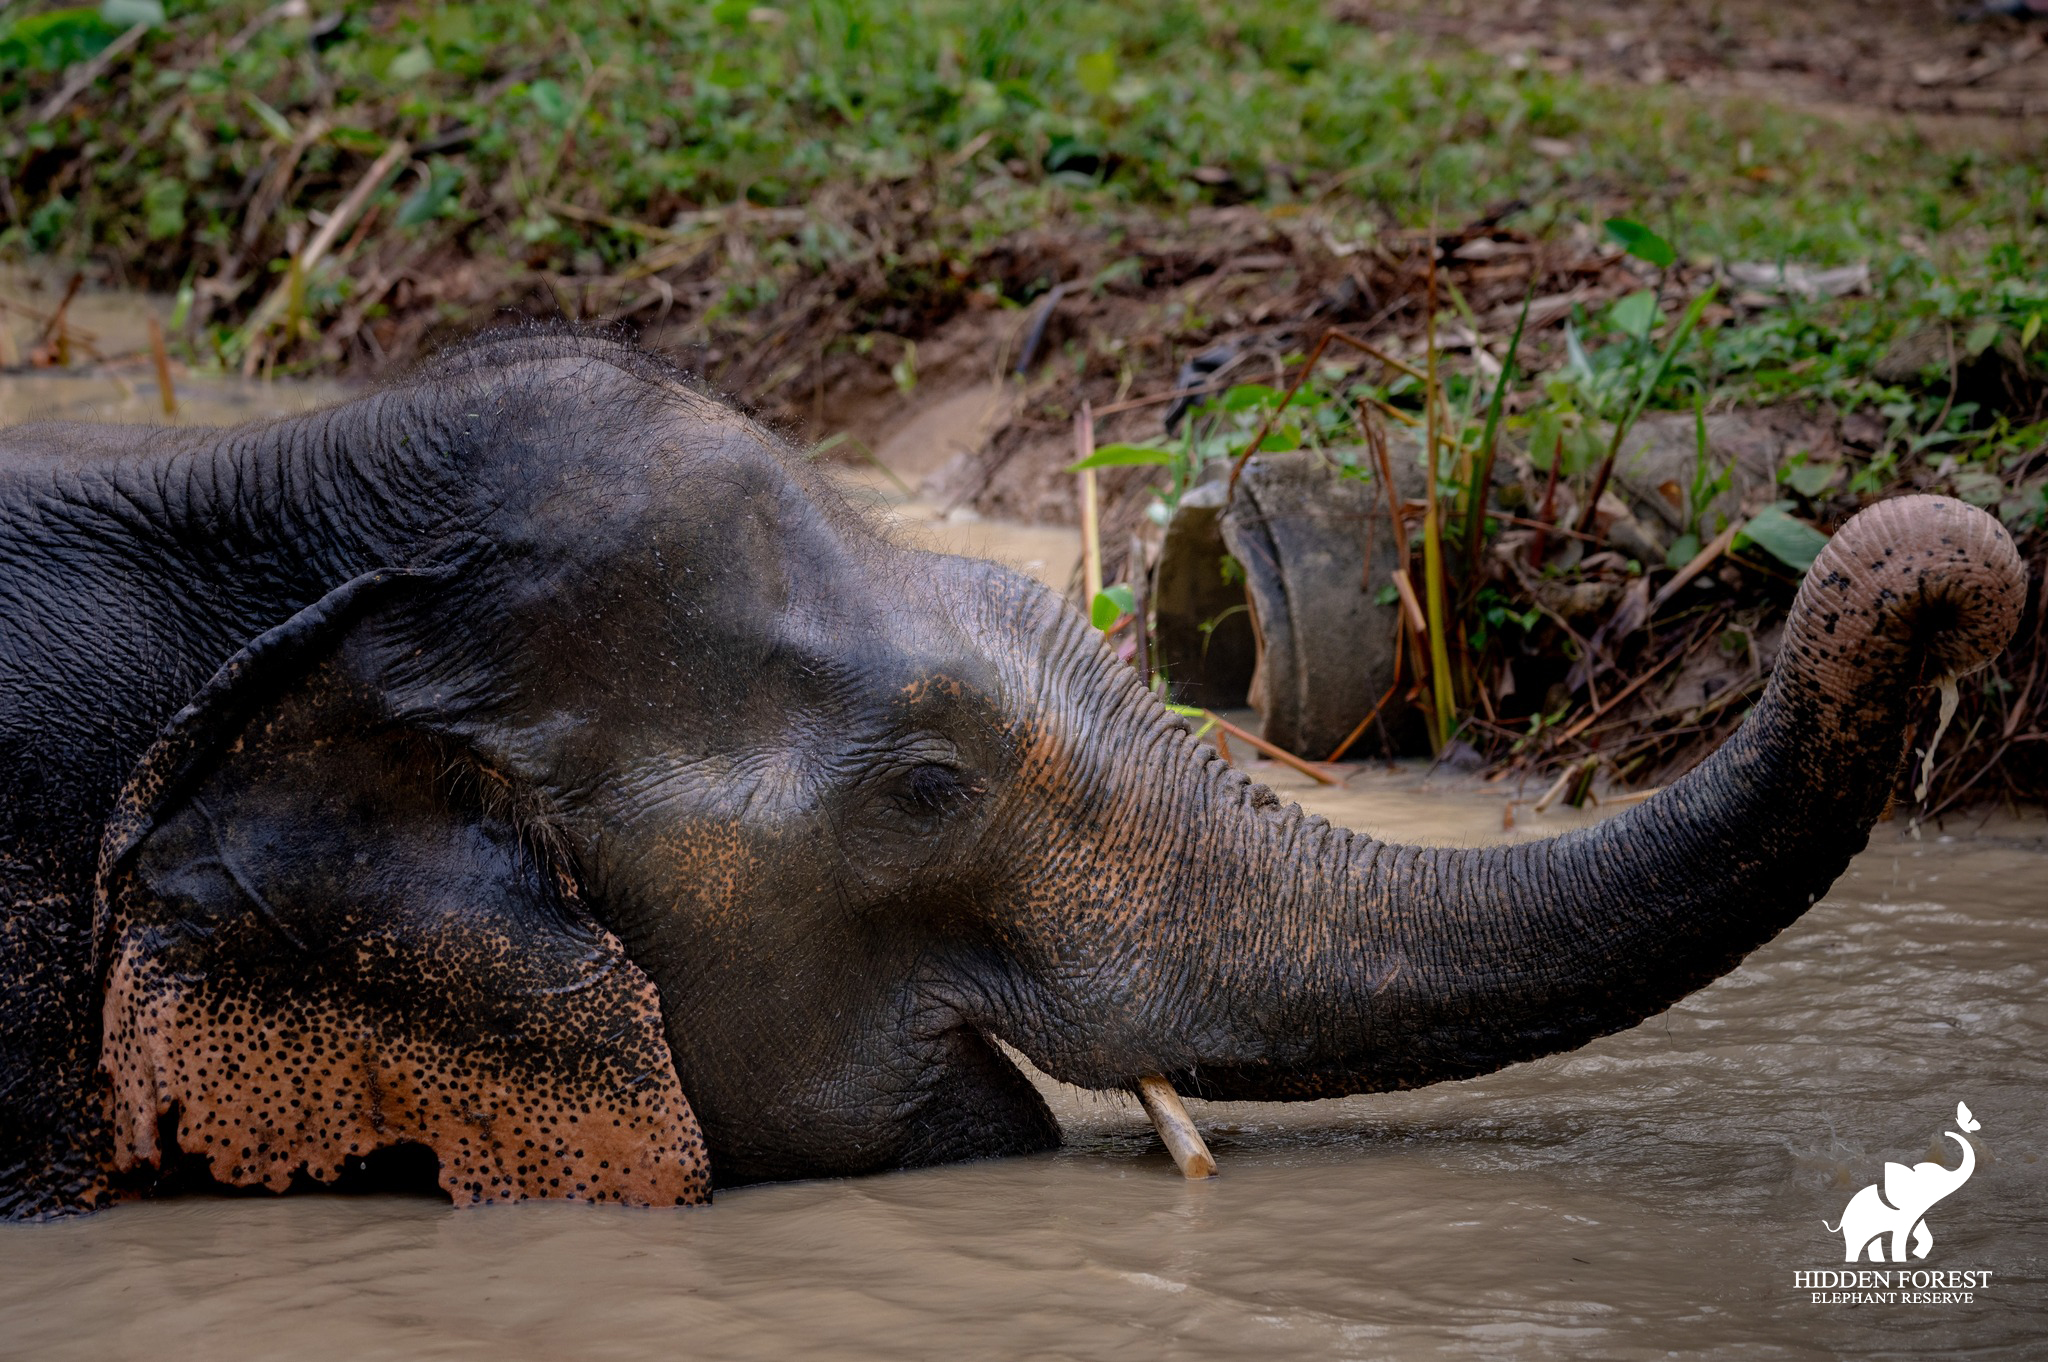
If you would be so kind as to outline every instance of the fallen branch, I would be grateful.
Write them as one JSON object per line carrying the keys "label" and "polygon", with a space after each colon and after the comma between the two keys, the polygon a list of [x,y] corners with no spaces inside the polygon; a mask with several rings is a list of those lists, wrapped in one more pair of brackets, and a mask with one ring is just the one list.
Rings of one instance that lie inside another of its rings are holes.
{"label": "fallen branch", "polygon": [[1324,761],[1333,764],[1338,762],[1365,731],[1368,726],[1399,693],[1403,681],[1402,673],[1405,650],[1401,645],[1401,639],[1396,639],[1394,670],[1392,681],[1387,691],[1365,716]]}
{"label": "fallen branch", "polygon": [[46,359],[60,367],[68,365],[69,353],[66,314],[82,284],[83,272],[74,271],[69,278],[65,292],[55,309],[49,314],[31,347],[31,363],[42,364]]}
{"label": "fallen branch", "polygon": [[162,325],[152,312],[147,319],[152,360],[157,378],[162,409],[167,418],[176,416],[177,406],[171,370]]}
{"label": "fallen branch", "polygon": [[1695,651],[1709,638],[1714,636],[1712,631],[1706,631],[1688,647],[1675,650],[1655,665],[1642,673],[1603,704],[1599,705],[1563,733],[1563,739],[1569,741],[1575,739],[1604,714],[1635,693],[1674,663]]}
{"label": "fallen branch", "polygon": [[540,199],[537,206],[552,214],[665,243],[695,243],[701,240],[705,229],[687,233],[640,222],[607,213],[582,208],[560,200]]}
{"label": "fallen branch", "polygon": [[1566,791],[1573,782],[1590,771],[1599,761],[1598,755],[1570,763],[1556,780],[1536,802],[1533,806],[1533,812],[1543,814]]}
{"label": "fallen branch", "polygon": [[1704,547],[1661,588],[1651,600],[1646,618],[1652,618],[1676,593],[1706,570],[1718,558],[1730,549],[1739,529],[1732,523]]}
{"label": "fallen branch", "polygon": [[64,84],[34,115],[34,122],[47,123],[56,118],[80,94],[88,88],[117,60],[129,53],[150,29],[151,23],[141,21],[124,31],[92,58],[72,68]]}
{"label": "fallen branch", "polygon": [[1272,759],[1297,771],[1322,784],[1336,785],[1341,783],[1339,779],[1280,747],[1234,724],[1211,711],[1203,710],[1204,717],[1223,732],[1242,741]]}
{"label": "fallen branch", "polygon": [[[1226,501],[1232,498],[1245,464],[1270,434],[1273,424],[1289,405],[1309,376],[1326,348],[1333,340],[1345,343],[1383,364],[1417,380],[1432,382],[1430,375],[1341,329],[1332,327],[1327,329],[1307,358],[1281,400],[1265,417],[1251,440],[1233,462],[1226,490]],[[1432,347],[1431,368],[1435,364]]]}
{"label": "fallen branch", "polygon": [[367,204],[399,162],[410,152],[410,143],[399,138],[379,156],[292,263],[285,279],[263,300],[239,335],[244,349],[243,373],[246,377],[254,371],[256,359],[255,343],[289,301],[295,285],[319,262]]}

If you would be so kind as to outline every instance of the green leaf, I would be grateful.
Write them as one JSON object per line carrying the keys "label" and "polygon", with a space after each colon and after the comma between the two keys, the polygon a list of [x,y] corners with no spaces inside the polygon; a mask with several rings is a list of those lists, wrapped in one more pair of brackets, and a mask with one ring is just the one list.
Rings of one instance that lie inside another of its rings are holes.
{"label": "green leaf", "polygon": [[402,85],[417,81],[434,70],[434,62],[431,54],[424,45],[416,44],[405,49],[392,58],[386,69],[386,78],[394,84]]}
{"label": "green leaf", "polygon": [[1995,342],[2001,328],[1998,320],[1986,318],[1978,321],[1965,336],[1964,349],[1966,354],[1973,358],[1981,354]]}
{"label": "green leaf", "polygon": [[165,22],[165,14],[160,0],[104,0],[99,9],[100,16],[109,24],[124,30],[140,23],[156,28]]}
{"label": "green leaf", "polygon": [[465,180],[462,170],[446,163],[437,162],[430,171],[428,179],[402,202],[395,225],[403,230],[416,227],[440,217]]}
{"label": "green leaf", "polygon": [[110,43],[119,31],[91,7],[75,7],[24,16],[0,32],[0,70],[57,71],[96,55]]}
{"label": "green leaf", "polygon": [[46,251],[54,248],[74,217],[76,209],[71,199],[56,195],[30,215],[28,225],[30,239],[37,248]]}
{"label": "green leaf", "polygon": [[1274,430],[1263,439],[1259,447],[1262,452],[1286,452],[1300,449],[1302,442],[1299,427],[1291,423]]}
{"label": "green leaf", "polygon": [[1615,426],[1608,456],[1610,460],[1618,451],[1626,432],[1640,414],[1668,372],[1680,349],[1685,345],[1707,308],[1718,294],[1719,284],[1714,284],[1692,301],[1670,337],[1657,366],[1641,389],[1623,420]]}
{"label": "green leaf", "polygon": [[1135,613],[1135,599],[1131,587],[1125,584],[1118,584],[1103,589],[1096,594],[1091,604],[1090,617],[1093,627],[1100,631],[1108,631],[1121,617]]}
{"label": "green leaf", "polygon": [[296,133],[289,121],[273,107],[253,94],[244,94],[244,103],[275,139],[288,145],[296,139]]}
{"label": "green leaf", "polygon": [[147,237],[153,241],[180,237],[185,229],[187,188],[182,179],[162,178],[150,181],[144,190],[143,197]]}
{"label": "green leaf", "polygon": [[1527,438],[1527,457],[1534,468],[1546,473],[1561,447],[1564,434],[1563,420],[1558,408],[1552,405],[1546,405],[1537,412]]}
{"label": "green leaf", "polygon": [[2020,348],[2023,353],[2030,349],[2043,327],[2045,313],[2035,312],[2029,317],[2022,330]]}
{"label": "green leaf", "polygon": [[1608,313],[1608,321],[1613,328],[1639,340],[1646,339],[1661,318],[1656,291],[1643,290],[1631,294],[1613,304]]}
{"label": "green leaf", "polygon": [[1781,480],[1803,496],[1810,499],[1821,495],[1835,480],[1840,470],[1839,465],[1824,463],[1803,463],[1787,468]]}
{"label": "green leaf", "polygon": [[1796,519],[1789,514],[1789,503],[1779,502],[1765,508],[1750,519],[1737,534],[1733,547],[1740,550],[1753,544],[1764,549],[1783,564],[1803,573],[1809,569],[1828,540],[1828,536],[1806,522]]}
{"label": "green leaf", "polygon": [[1657,268],[1666,268],[1675,263],[1675,251],[1666,240],[1639,222],[1621,218],[1614,218],[1606,221],[1604,225],[1607,234],[1629,254]]}
{"label": "green leaf", "polygon": [[1089,469],[1132,466],[1163,466],[1172,464],[1177,456],[1171,451],[1149,446],[1123,443],[1100,446],[1092,455],[1068,465],[1065,471],[1073,473]]}
{"label": "green leaf", "polygon": [[1999,477],[1980,468],[1965,468],[1954,475],[1952,482],[1954,492],[1957,497],[1976,506],[1987,508],[1997,503],[2005,492],[2004,483]]}
{"label": "green leaf", "polygon": [[1698,555],[1702,546],[1699,536],[1695,533],[1688,532],[1678,536],[1667,549],[1666,558],[1666,565],[1675,569],[1684,567]]}
{"label": "green leaf", "polygon": [[1595,381],[1595,374],[1589,357],[1583,347],[1573,323],[1568,320],[1565,326],[1565,339],[1567,351],[1567,370],[1576,381],[1589,384]]}
{"label": "green leaf", "polygon": [[359,152],[380,153],[388,146],[387,139],[370,129],[351,125],[338,125],[330,128],[326,135],[328,141],[338,147]]}
{"label": "green leaf", "polygon": [[1282,395],[1279,390],[1263,384],[1244,384],[1231,387],[1223,393],[1218,403],[1222,411],[1234,413],[1252,409],[1277,402]]}
{"label": "green leaf", "polygon": [[1114,87],[1117,75],[1117,63],[1114,51],[1105,49],[1081,55],[1076,62],[1077,81],[1086,93],[1097,98],[1106,97]]}
{"label": "green leaf", "polygon": [[1607,444],[1590,423],[1567,428],[1564,448],[1563,475],[1575,476],[1586,472],[1601,460]]}
{"label": "green leaf", "polygon": [[565,127],[573,115],[573,108],[561,86],[556,81],[544,79],[533,82],[527,89],[527,97],[538,114],[546,121],[557,127]]}
{"label": "green leaf", "polygon": [[1528,313],[1534,297],[1533,283],[1526,293],[1489,404],[1480,443],[1487,465],[1491,466],[1504,407],[1505,395],[1515,376],[1519,345],[1523,336]]}

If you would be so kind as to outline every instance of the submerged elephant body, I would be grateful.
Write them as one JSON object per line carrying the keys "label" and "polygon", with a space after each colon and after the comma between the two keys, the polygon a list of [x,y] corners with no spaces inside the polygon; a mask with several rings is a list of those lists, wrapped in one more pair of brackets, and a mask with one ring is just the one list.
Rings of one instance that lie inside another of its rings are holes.
{"label": "submerged elephant body", "polygon": [[388,391],[315,415],[233,432],[26,426],[0,442],[0,1209],[14,1218],[90,1209],[193,1166],[230,1185],[331,1179],[381,1148],[424,1145],[458,1202],[559,1195],[662,1203],[704,1200],[713,1183],[858,1172],[1049,1147],[1058,1126],[996,1038],[1063,1080],[1107,1089],[1162,1071],[1210,1097],[1295,1098],[1404,1087],[1480,1073],[1630,1025],[1716,977],[1805,911],[1863,845],[1897,775],[1918,686],[1987,661],[2016,627],[2025,576],[2008,538],[1981,512],[1932,497],[1882,504],[1840,533],[1807,579],[1768,695],[1727,747],[1670,790],[1604,825],[1547,842],[1473,852],[1388,846],[1284,806],[1197,741],[1052,593],[999,567],[893,545],[798,457],[643,353],[586,337],[515,335],[476,342]]}

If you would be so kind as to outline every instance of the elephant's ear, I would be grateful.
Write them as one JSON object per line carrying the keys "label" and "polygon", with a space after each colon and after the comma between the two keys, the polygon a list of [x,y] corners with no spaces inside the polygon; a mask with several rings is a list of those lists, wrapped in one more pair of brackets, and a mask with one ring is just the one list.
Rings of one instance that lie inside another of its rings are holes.
{"label": "elephant's ear", "polygon": [[299,1174],[326,1181],[377,1149],[417,1143],[438,1156],[441,1184],[459,1204],[544,1196],[676,1205],[708,1200],[711,1181],[701,1133],[673,1069],[653,985],[588,913],[550,855],[547,823],[465,754],[380,721],[333,660],[313,665],[283,697],[259,703],[224,741],[191,741],[151,784],[103,849],[103,1043],[116,1171],[138,1177],[173,1153],[202,1159],[219,1182],[283,1189]]}

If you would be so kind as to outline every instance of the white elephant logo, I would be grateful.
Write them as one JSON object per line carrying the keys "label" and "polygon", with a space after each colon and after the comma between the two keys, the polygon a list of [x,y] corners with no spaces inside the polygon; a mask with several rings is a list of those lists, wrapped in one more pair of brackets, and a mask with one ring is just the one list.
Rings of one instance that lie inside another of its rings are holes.
{"label": "white elephant logo", "polygon": [[[1934,1204],[1959,1189],[1975,1171],[1975,1152],[1970,1140],[1950,1130],[1942,1134],[1959,1145],[1963,1153],[1960,1165],[1952,1169],[1932,1160],[1910,1167],[1894,1162],[1887,1162],[1881,1189],[1876,1183],[1859,1191],[1844,1210],[1840,1226],[1824,1224],[1829,1231],[1843,1234],[1846,1262],[1856,1262],[1868,1248],[1870,1262],[1883,1262],[1882,1241],[1886,1234],[1891,1235],[1890,1262],[1906,1263],[1909,1237],[1914,1258],[1926,1259],[1933,1241],[1924,1216]],[[1965,1103],[1958,1102],[1955,1121],[1965,1133],[1981,1129]]]}

